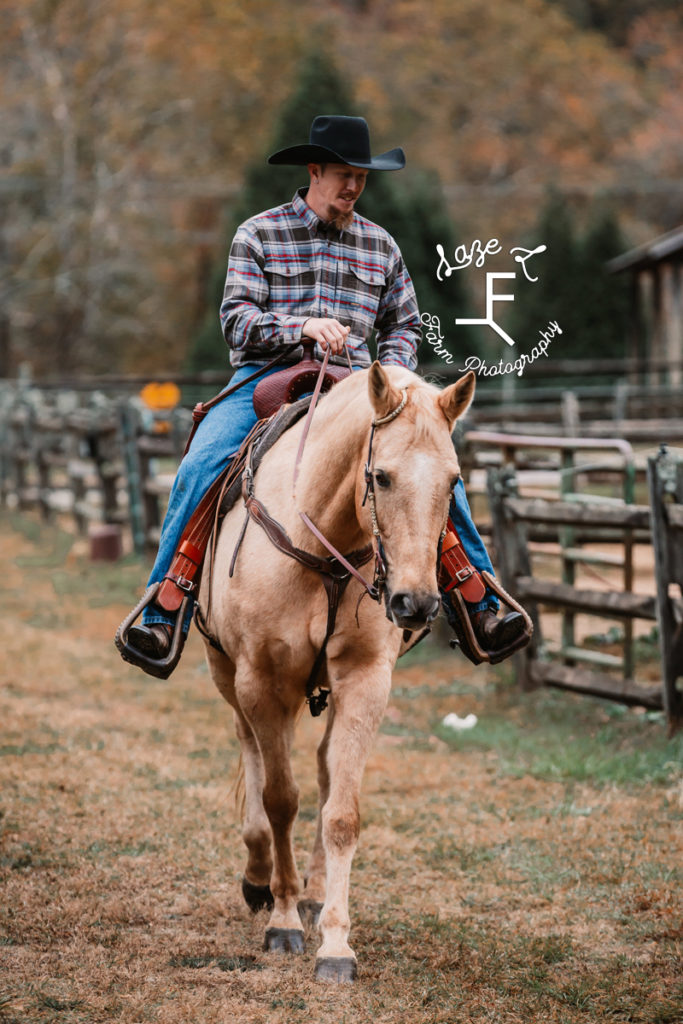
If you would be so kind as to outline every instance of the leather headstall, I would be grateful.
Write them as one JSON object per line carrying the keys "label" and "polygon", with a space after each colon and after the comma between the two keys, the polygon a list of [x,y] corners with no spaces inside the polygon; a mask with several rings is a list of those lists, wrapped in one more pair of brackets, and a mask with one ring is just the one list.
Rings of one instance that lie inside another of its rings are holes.
{"label": "leather headstall", "polygon": [[375,540],[375,567],[372,587],[375,592],[370,594],[376,601],[381,601],[385,589],[387,570],[387,561],[376,512],[375,482],[372,467],[373,444],[376,428],[392,421],[403,411],[407,402],[407,390],[404,386],[401,391],[402,396],[399,404],[391,411],[383,417],[372,421],[366,461],[364,469],[365,489],[362,506],[369,502],[373,536]]}

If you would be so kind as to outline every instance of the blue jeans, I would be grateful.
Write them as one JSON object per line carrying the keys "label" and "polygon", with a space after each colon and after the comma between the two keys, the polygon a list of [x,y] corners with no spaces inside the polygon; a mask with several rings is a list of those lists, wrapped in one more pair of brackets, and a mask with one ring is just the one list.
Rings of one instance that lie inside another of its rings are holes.
{"label": "blue jeans", "polygon": [[[198,427],[189,451],[180,464],[169,498],[168,507],[162,527],[159,549],[148,582],[148,586],[161,580],[168,571],[187,522],[208,488],[228,463],[257,421],[253,406],[253,395],[258,379],[243,386],[209,411]],[[143,624],[150,625],[156,623],[171,623],[174,618],[153,605],[148,605],[143,614]],[[251,365],[244,365],[236,370],[230,381],[230,387],[251,375],[258,367]],[[189,628],[191,608],[184,623],[185,629]],[[277,366],[259,379],[282,368]]]}
{"label": "blue jeans", "polygon": [[[158,553],[148,581],[148,586],[161,580],[169,569],[187,522],[211,483],[225,467],[257,420],[253,407],[253,394],[258,380],[245,385],[211,409],[199,425],[188,453],[180,464],[169,498],[168,506],[162,529]],[[455,489],[450,511],[465,551],[475,567],[494,573],[489,557],[473,522],[463,483],[459,481]],[[172,623],[173,618],[154,605],[148,605],[143,614],[143,624],[150,625],[156,623]],[[230,386],[246,378],[256,370],[257,366],[245,365],[236,370],[231,379]],[[497,598],[489,596],[471,609],[475,611],[489,607],[498,608]],[[186,631],[189,627],[192,613],[189,609],[184,626]],[[281,367],[275,367],[267,373],[277,372]]]}

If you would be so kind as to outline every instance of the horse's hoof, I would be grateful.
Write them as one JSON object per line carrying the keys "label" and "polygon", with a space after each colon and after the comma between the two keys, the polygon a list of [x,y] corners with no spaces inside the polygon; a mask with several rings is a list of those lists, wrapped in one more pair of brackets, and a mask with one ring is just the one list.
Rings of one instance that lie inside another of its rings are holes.
{"label": "horse's hoof", "polygon": [[298,910],[300,918],[304,924],[310,924],[311,928],[317,926],[323,906],[323,903],[310,899],[305,898],[298,902]]}
{"label": "horse's hoof", "polygon": [[263,886],[250,883],[245,877],[242,881],[242,890],[243,896],[249,908],[255,913],[264,908],[272,910],[274,903],[272,893],[268,885]]}
{"label": "horse's hoof", "polygon": [[287,953],[301,954],[305,952],[304,939],[304,934],[302,930],[277,928],[267,928],[265,933],[264,946],[264,951]]}
{"label": "horse's hoof", "polygon": [[323,957],[316,960],[314,976],[316,980],[330,982],[338,984],[353,983],[357,977],[357,963],[354,957]]}

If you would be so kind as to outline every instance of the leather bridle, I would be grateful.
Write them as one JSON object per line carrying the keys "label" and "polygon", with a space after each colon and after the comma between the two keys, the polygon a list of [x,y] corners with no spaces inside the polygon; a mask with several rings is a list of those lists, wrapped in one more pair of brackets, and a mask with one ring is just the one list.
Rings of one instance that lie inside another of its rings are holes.
{"label": "leather bridle", "polygon": [[[321,532],[306,513],[299,511],[299,516],[312,533],[330,553],[363,587],[372,600],[381,601],[386,581],[387,562],[377,519],[375,502],[374,481],[371,470],[373,443],[376,428],[392,421],[402,412],[407,403],[407,387],[401,389],[401,400],[394,410],[382,417],[372,421],[366,462],[364,470],[366,486],[362,506],[369,500],[370,506],[375,559],[373,580],[370,584],[360,573],[357,568],[350,563]],[[293,483],[293,491],[295,486],[300,462],[303,454],[310,424],[316,404],[329,355],[329,348],[325,353],[318,380],[304,426],[295,464]]]}
{"label": "leather bridle", "polygon": [[[387,558],[378,521],[376,507],[375,479],[372,467],[373,445],[376,428],[392,421],[403,411],[407,402],[407,388],[403,387],[401,391],[402,397],[400,403],[391,411],[383,417],[372,421],[367,457],[364,472],[366,486],[362,506],[369,502],[373,535],[375,542],[375,574],[373,582],[374,596],[377,601],[381,600],[387,577]],[[448,518],[447,513],[445,523],[440,535],[437,550],[437,567],[441,558],[442,545],[447,532]]]}

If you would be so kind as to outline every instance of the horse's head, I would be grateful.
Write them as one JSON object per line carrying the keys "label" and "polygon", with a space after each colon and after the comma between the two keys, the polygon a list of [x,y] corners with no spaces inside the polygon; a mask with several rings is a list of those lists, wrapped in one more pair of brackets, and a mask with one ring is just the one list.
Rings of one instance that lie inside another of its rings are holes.
{"label": "horse's head", "polygon": [[475,375],[471,371],[454,384],[441,391],[407,371],[392,367],[385,369],[376,361],[369,371],[368,388],[376,426],[371,446],[370,483],[371,494],[364,514],[374,518],[386,561],[385,601],[387,617],[399,628],[418,629],[430,623],[438,614],[440,603],[436,574],[439,540],[446,523],[451,495],[460,473],[458,460],[450,437],[455,422],[468,409],[474,393]]}

